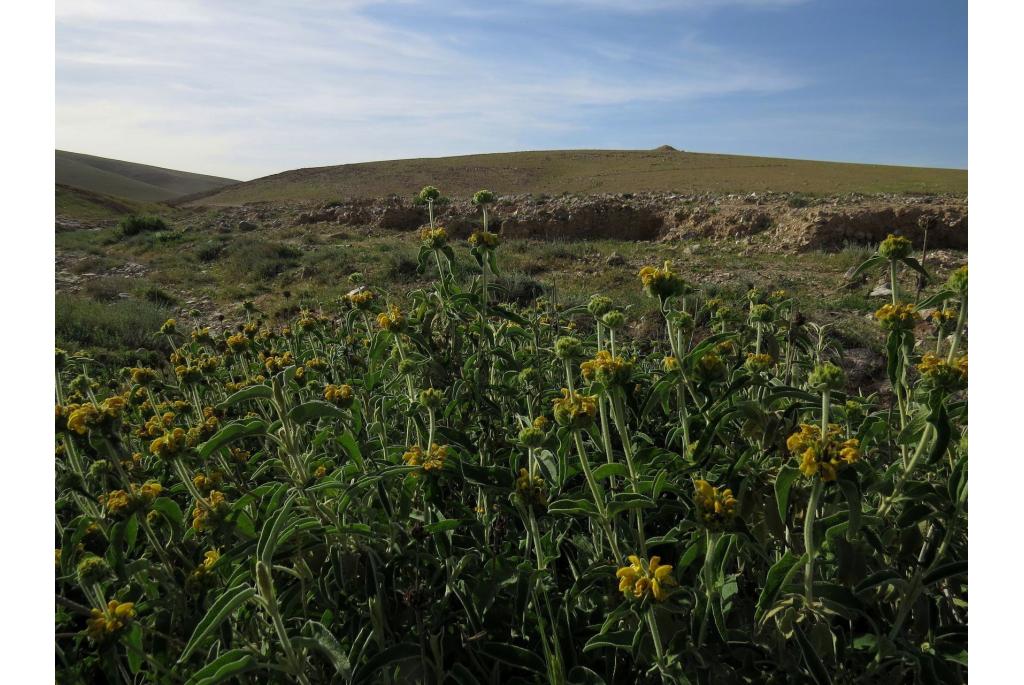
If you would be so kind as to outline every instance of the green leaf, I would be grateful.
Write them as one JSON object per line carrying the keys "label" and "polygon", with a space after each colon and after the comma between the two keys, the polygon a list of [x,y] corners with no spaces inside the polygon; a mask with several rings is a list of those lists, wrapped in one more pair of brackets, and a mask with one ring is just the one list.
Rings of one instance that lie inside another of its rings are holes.
{"label": "green leaf", "polygon": [[900,260],[906,265],[924,277],[928,281],[932,280],[931,276],[918,261],[916,258],[911,257],[907,257]]}
{"label": "green leaf", "polygon": [[207,441],[198,447],[199,456],[205,459],[234,440],[252,436],[265,434],[267,429],[267,422],[260,420],[252,420],[248,421],[238,421],[230,423],[224,426]]}
{"label": "green leaf", "polygon": [[758,599],[755,614],[755,620],[759,622],[764,615],[774,604],[782,587],[786,585],[799,567],[805,563],[806,555],[798,556],[788,551],[769,569],[766,579],[765,585]]}
{"label": "green leaf", "polygon": [[186,681],[186,685],[214,685],[250,669],[254,666],[255,658],[250,652],[242,649],[234,649],[225,653],[195,673]]}
{"label": "green leaf", "polygon": [[589,639],[583,648],[584,653],[597,649],[604,648],[619,649],[632,652],[635,631],[629,630],[625,631],[610,632],[597,635]]}
{"label": "green leaf", "polygon": [[210,607],[204,616],[196,626],[189,640],[178,659],[179,664],[184,662],[200,645],[207,636],[239,607],[257,594],[252,587],[245,585],[240,585],[229,589],[222,593]]}
{"label": "green leaf", "polygon": [[463,521],[459,519],[444,519],[446,520],[439,521],[429,525],[424,528],[428,533],[439,533],[452,530],[462,525]]}
{"label": "green leaf", "polygon": [[272,558],[285,527],[284,523],[296,493],[292,492],[277,511],[267,520],[262,529],[257,544],[255,558],[267,565],[268,569],[272,564]]}
{"label": "green leaf", "polygon": [[357,683],[374,682],[379,682],[386,669],[404,661],[420,658],[420,649],[418,644],[410,642],[403,642],[391,646],[373,655],[357,669],[354,675],[353,682]]}
{"label": "green leaf", "polygon": [[647,496],[634,493],[616,493],[607,507],[608,516],[614,516],[624,511],[656,508],[656,503]]}
{"label": "green leaf", "polygon": [[487,642],[481,645],[480,652],[493,659],[513,667],[529,670],[541,674],[545,673],[545,662],[534,652],[509,643]]}
{"label": "green leaf", "polygon": [[134,674],[138,674],[141,670],[144,658],[144,652],[142,642],[142,631],[141,626],[137,623],[133,623],[128,631],[123,638],[126,644],[126,655],[130,671]]}
{"label": "green leaf", "polygon": [[849,279],[852,281],[855,280],[867,270],[878,266],[886,261],[884,258],[879,255],[873,255],[859,265]]}
{"label": "green leaf", "polygon": [[336,406],[332,404],[319,400],[313,400],[298,405],[292,408],[288,414],[289,419],[298,423],[303,423],[318,420],[322,418],[327,418],[340,420],[345,417],[345,412]]}
{"label": "green leaf", "polygon": [[783,466],[780,470],[776,478],[774,489],[779,516],[781,521],[786,522],[788,509],[789,495],[791,489],[794,482],[801,474],[799,468],[788,466]]}
{"label": "green leaf", "polygon": [[272,389],[267,385],[253,385],[236,392],[220,403],[219,407],[224,408],[232,406],[241,402],[256,399],[272,399],[273,395]]}
{"label": "green leaf", "polygon": [[849,525],[847,531],[847,539],[851,541],[858,531],[860,526],[861,518],[861,493],[859,483],[855,480],[843,477],[836,480],[848,503],[849,515]]}
{"label": "green leaf", "polygon": [[824,665],[819,658],[813,647],[802,630],[798,625],[794,624],[794,632],[801,652],[808,667],[812,678],[817,685],[831,685],[831,679]]}
{"label": "green leaf", "polygon": [[965,575],[968,571],[968,564],[967,560],[957,560],[942,564],[932,570],[925,575],[922,582],[926,586],[944,579],[958,575]]}
{"label": "green leaf", "polygon": [[587,499],[560,499],[552,502],[548,506],[548,513],[552,515],[574,515],[597,516],[597,511],[593,504]]}
{"label": "green leaf", "polygon": [[628,477],[628,469],[625,464],[617,462],[605,463],[592,472],[596,480],[602,480],[616,476],[621,477]]}

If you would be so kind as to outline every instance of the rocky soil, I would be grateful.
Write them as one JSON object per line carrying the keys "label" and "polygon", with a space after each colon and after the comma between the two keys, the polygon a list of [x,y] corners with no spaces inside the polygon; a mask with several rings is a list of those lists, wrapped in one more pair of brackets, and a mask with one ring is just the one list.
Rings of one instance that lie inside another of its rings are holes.
{"label": "rocky soil", "polygon": [[[738,239],[761,235],[781,252],[841,249],[845,244],[878,242],[891,232],[906,235],[919,245],[927,229],[929,247],[967,250],[967,200],[952,196],[849,195],[826,198],[809,198],[794,194],[696,195],[644,193],[636,194],[567,195],[555,197],[526,195],[502,197],[491,209],[491,228],[510,238],[565,239],[684,240],[692,237]],[[221,231],[322,224],[359,226],[398,231],[413,231],[428,222],[427,209],[404,198],[392,197],[372,200],[364,199],[342,200],[324,204],[292,204],[256,203],[220,209],[210,221]],[[464,236],[479,226],[479,209],[466,201],[454,200],[435,208],[437,220],[456,236]]]}

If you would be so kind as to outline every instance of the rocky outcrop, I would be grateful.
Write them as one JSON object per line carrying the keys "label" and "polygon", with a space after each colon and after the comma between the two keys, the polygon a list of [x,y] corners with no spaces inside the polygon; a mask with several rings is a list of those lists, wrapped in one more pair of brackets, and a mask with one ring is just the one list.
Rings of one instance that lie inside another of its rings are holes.
{"label": "rocky outcrop", "polygon": [[[853,195],[819,198],[783,193],[734,195],[642,193],[545,196],[521,195],[503,197],[490,208],[491,228],[510,238],[561,240],[606,238],[630,240],[757,239],[780,251],[837,250],[851,243],[878,243],[889,233],[900,233],[920,245],[927,229],[929,248],[967,250],[967,200],[948,196]],[[400,231],[413,231],[428,223],[427,207],[393,195],[387,198],[342,200],[320,205],[246,205],[223,210],[237,221],[248,221],[265,226],[334,224]],[[464,237],[481,225],[481,210],[464,199],[438,203],[434,218],[455,237]]]}

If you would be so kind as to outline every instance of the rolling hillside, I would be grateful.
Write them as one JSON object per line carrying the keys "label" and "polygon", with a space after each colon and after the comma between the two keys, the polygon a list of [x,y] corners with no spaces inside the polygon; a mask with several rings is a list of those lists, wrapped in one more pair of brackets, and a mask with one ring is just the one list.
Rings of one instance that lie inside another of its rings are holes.
{"label": "rolling hillside", "polygon": [[237,182],[230,179],[198,174],[76,153],[55,150],[55,180],[57,184],[114,197],[147,202],[162,201],[221,188]]}
{"label": "rolling hillside", "polygon": [[302,169],[280,173],[186,199],[194,205],[233,205],[256,201],[327,200],[350,197],[377,197],[393,194],[407,196],[427,184],[437,185],[447,196],[464,197],[485,186],[501,194],[528,193],[615,193],[649,191],[707,192],[745,192],[788,191],[812,194],[862,193],[938,193],[967,194],[967,170],[902,167],[685,152],[665,146],[654,150],[583,150],[500,153],[374,162]]}

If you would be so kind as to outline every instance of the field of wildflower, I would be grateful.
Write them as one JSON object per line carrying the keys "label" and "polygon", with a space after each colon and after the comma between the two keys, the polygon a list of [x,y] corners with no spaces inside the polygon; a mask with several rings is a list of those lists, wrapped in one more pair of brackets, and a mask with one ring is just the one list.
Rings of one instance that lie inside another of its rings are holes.
{"label": "field of wildflower", "polygon": [[[481,227],[461,246],[433,221],[420,233],[419,269],[435,277],[431,287],[403,294],[404,309],[383,289],[353,288],[341,319],[309,310],[285,328],[270,328],[253,309],[238,331],[183,330],[171,319],[159,330],[174,350],[166,367],[108,369],[72,352],[56,352],[56,655],[58,682],[189,683],[697,683],[958,683],[967,681],[967,271],[964,267],[923,296],[900,292],[898,274],[908,269],[927,277],[908,240],[891,235],[859,269],[888,275],[894,293],[874,317],[886,336],[887,378],[883,390],[869,395],[847,385],[837,338],[796,311],[787,292],[751,290],[741,302],[710,299],[666,264],[643,267],[635,284],[660,306],[662,336],[632,341],[625,333],[631,313],[598,293],[585,305],[561,309],[542,299],[529,307],[498,305],[501,239],[487,228],[492,193],[480,191]],[[468,289],[452,275],[457,260],[476,274]],[[440,193],[428,186],[420,195],[430,207]]]}

